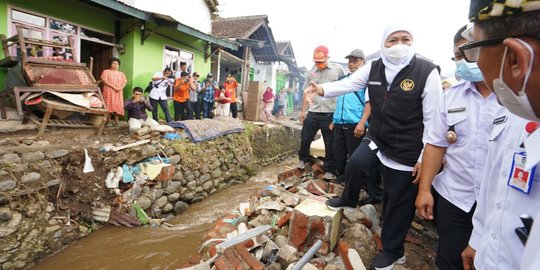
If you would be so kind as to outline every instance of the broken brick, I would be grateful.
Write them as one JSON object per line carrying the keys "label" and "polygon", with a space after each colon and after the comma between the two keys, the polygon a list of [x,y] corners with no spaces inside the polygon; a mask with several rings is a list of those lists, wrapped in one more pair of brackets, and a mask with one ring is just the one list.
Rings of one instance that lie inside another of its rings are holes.
{"label": "broken brick", "polygon": [[167,166],[165,166],[162,168],[160,173],[156,179],[158,180],[156,181],[168,181],[172,179],[175,173],[175,167],[171,165]]}
{"label": "broken brick", "polygon": [[313,171],[318,172],[324,173],[325,171],[323,166],[319,164],[316,163],[311,166],[311,167]]}
{"label": "broken brick", "polygon": [[247,263],[250,268],[251,269],[258,270],[262,270],[265,268],[264,265],[248,252],[248,250],[241,244],[236,244],[234,247],[238,255],[240,255],[243,260]]}
{"label": "broken brick", "polygon": [[283,182],[288,179],[294,176],[295,176],[295,169],[291,169],[291,170],[286,171],[278,174],[278,182]]}
{"label": "broken brick", "polygon": [[292,210],[291,212],[289,212],[282,217],[280,219],[277,223],[278,228],[279,227],[282,227],[289,222],[290,219],[292,214]]}
{"label": "broken brick", "polygon": [[221,256],[217,258],[214,264],[217,270],[236,270],[230,262],[223,256]]}
{"label": "broken brick", "polygon": [[303,251],[303,245],[307,236],[308,232],[308,219],[305,215],[298,211],[293,210],[289,229],[289,243],[296,248]]}
{"label": "broken brick", "polygon": [[348,256],[348,252],[350,248],[347,242],[340,240],[338,244],[338,247],[339,253],[345,266],[347,270],[353,270],[353,268],[350,261]]}
{"label": "broken brick", "polygon": [[233,225],[228,223],[224,223],[221,225],[216,225],[214,228],[207,232],[204,238],[205,240],[214,239],[223,239],[227,238],[227,234],[235,231],[237,227]]}
{"label": "broken brick", "polygon": [[244,267],[242,261],[237,258],[233,248],[229,248],[225,249],[224,253],[223,253],[229,262],[233,267],[236,270],[242,270]]}
{"label": "broken brick", "polygon": [[[311,193],[320,196],[325,194],[318,190],[320,189],[327,193],[334,193],[335,188],[333,184],[331,183],[326,182],[322,180],[312,180],[308,185],[306,189],[307,189],[307,191]],[[313,185],[318,185],[319,189],[316,187]]]}

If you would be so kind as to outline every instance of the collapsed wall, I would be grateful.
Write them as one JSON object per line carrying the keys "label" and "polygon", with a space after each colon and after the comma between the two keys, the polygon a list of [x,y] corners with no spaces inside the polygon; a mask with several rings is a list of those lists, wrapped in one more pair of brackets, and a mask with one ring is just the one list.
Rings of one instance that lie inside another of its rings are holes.
{"label": "collapsed wall", "polygon": [[[296,152],[299,142],[299,131],[279,126],[270,128],[247,125],[245,133],[225,135],[214,140],[200,143],[192,143],[185,139],[176,140],[162,139],[160,133],[135,134],[118,138],[119,143],[124,145],[148,138],[149,143],[117,151],[106,151],[99,145],[91,143],[85,146],[95,171],[84,174],[85,154],[84,146],[52,145],[48,141],[20,140],[5,140],[0,142],[0,270],[23,268],[100,228],[101,223],[95,221],[95,209],[111,208],[118,209],[128,200],[137,203],[150,218],[161,220],[183,213],[190,204],[201,201],[217,191],[231,185],[245,182],[261,166],[277,162]],[[106,187],[105,179],[110,171],[124,164],[132,165],[159,154],[162,158],[166,155],[175,172],[168,178],[149,181],[137,188],[128,185],[122,188],[122,196],[118,196]]]}

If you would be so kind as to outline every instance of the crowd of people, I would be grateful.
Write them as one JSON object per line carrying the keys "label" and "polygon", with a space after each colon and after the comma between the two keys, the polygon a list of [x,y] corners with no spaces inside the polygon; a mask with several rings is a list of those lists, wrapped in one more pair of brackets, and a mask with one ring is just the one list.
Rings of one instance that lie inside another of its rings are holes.
{"label": "crowd of people", "polygon": [[[119,58],[112,58],[110,62],[110,68],[103,71],[100,79],[103,84],[102,88],[105,104],[110,112],[109,123],[117,125],[120,117],[124,116],[124,111],[128,112],[127,120],[131,127],[139,127],[148,121],[146,111],[151,111],[153,124],[159,121],[158,105],[162,109],[166,122],[208,118],[216,116],[227,116],[238,117],[237,99],[236,94],[239,82],[229,73],[224,82],[220,85],[214,79],[212,73],[208,73],[203,81],[199,81],[200,75],[196,72],[190,74],[187,70],[187,65],[182,62],[179,71],[173,73],[172,69],[167,67],[162,71],[154,74],[148,86],[144,91],[141,87],[134,87],[131,100],[123,101],[123,90],[127,82],[125,74],[118,70],[120,63]],[[174,112],[172,118],[169,109],[169,101],[172,96]],[[147,92],[148,99],[144,97],[144,92]]]}
{"label": "crowd of people", "polygon": [[[381,58],[356,68],[349,63],[352,74],[340,79],[342,71],[328,62],[328,49],[323,46],[316,48],[313,55],[314,67],[307,76],[301,117],[303,121],[302,138],[298,167],[303,169],[308,161],[307,150],[316,130],[321,129],[326,149],[324,178],[337,182],[343,181],[345,188],[342,196],[327,200],[326,205],[333,210],[358,207],[360,189],[366,189],[373,202],[382,175],[383,219],[381,237],[383,250],[370,262],[375,269],[392,269],[406,260],[404,242],[415,213],[428,220],[434,220],[439,238],[436,262],[438,269],[539,269],[540,226],[533,221],[540,218],[540,176],[536,169],[540,158],[540,68],[540,1],[471,0],[469,18],[472,24],[457,30],[453,42],[453,53],[458,81],[449,80],[441,81],[439,67],[416,53],[414,49],[414,32],[402,25],[385,28],[381,42]],[[344,113],[350,111],[360,113],[340,127]],[[343,171],[343,156],[348,160]],[[347,136],[361,140],[348,141]],[[356,58],[363,59],[358,51]],[[355,56],[355,49],[348,57]]]}

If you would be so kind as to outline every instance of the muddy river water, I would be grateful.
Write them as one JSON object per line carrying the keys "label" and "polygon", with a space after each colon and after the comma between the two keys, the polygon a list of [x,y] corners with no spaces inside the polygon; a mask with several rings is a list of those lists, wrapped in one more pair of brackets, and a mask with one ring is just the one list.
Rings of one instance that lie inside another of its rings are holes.
{"label": "muddy river water", "polygon": [[204,201],[191,205],[185,213],[168,222],[175,226],[170,230],[159,227],[148,226],[136,228],[130,228],[107,226],[76,242],[72,243],[69,247],[37,264],[33,269],[44,270],[75,269],[176,269],[188,260],[190,256],[196,252],[202,242],[202,236],[219,217],[232,211],[242,202],[247,201],[250,194],[276,181],[278,173],[289,169],[294,166],[295,159],[289,159],[282,163],[266,167],[244,184],[231,186],[212,195]]}

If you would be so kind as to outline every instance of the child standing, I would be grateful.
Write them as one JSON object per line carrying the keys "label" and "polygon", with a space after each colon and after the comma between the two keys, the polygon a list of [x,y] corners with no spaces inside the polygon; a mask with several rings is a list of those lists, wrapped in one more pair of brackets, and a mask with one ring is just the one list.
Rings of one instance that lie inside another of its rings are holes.
{"label": "child standing", "polygon": [[231,93],[222,85],[220,85],[219,89],[220,90],[216,92],[215,96],[215,100],[217,103],[216,112],[216,116],[227,116],[229,115],[231,99]]}

